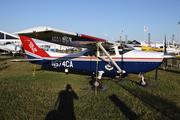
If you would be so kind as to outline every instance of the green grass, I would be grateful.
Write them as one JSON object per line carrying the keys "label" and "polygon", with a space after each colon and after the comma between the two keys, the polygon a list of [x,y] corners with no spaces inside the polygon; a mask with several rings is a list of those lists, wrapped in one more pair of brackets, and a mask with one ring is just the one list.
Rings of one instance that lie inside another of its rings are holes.
{"label": "green grass", "polygon": [[[150,81],[154,78],[155,70],[145,74],[144,76],[148,81],[149,85],[154,85],[157,87],[153,89],[149,88],[135,87],[135,82],[131,81],[140,81],[139,75],[129,74],[126,78],[132,80],[127,82],[121,82],[103,81],[103,86],[110,87],[108,90],[99,92],[95,96],[95,92],[91,90],[81,90],[84,88],[89,86],[89,77],[84,72],[72,70],[67,76],[61,69],[57,71],[53,70],[44,70],[46,69],[39,64],[36,69],[35,76],[33,76],[34,64],[26,62],[7,62],[12,59],[14,59],[10,56],[2,56],[1,54],[0,59],[0,120],[21,119],[47,119],[51,118],[53,119],[60,118],[64,119],[66,118],[71,119],[75,118],[79,120],[84,119],[136,119],[180,119],[180,69],[168,67],[165,72],[160,65],[158,69],[158,76],[159,82]],[[71,86],[73,91],[67,91],[66,88],[67,86]],[[21,58],[19,55],[17,58]]]}

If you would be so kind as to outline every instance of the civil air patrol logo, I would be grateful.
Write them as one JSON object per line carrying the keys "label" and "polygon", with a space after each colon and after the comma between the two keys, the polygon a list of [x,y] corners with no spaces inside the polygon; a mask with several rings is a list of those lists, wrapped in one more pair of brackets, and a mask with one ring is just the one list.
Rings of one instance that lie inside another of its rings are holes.
{"label": "civil air patrol logo", "polygon": [[106,63],[105,68],[110,71],[114,69],[114,67],[112,63],[111,62],[107,62],[109,63]]}

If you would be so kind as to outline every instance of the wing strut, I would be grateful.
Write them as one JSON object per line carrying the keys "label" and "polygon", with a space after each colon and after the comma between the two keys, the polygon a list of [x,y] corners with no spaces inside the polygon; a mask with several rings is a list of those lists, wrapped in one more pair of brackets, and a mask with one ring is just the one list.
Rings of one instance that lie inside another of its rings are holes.
{"label": "wing strut", "polygon": [[126,71],[122,70],[121,69],[111,57],[108,53],[104,48],[105,47],[103,47],[101,42],[98,42],[97,45],[99,45],[100,48],[105,54],[113,64],[117,69],[118,70],[117,73],[126,73],[124,72]]}

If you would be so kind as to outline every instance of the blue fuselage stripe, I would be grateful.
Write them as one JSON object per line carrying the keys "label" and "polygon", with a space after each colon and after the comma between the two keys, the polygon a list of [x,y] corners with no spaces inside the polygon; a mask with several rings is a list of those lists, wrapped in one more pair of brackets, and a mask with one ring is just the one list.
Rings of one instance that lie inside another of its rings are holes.
{"label": "blue fuselage stripe", "polygon": [[[84,61],[78,60],[80,61],[74,60],[69,60],[71,59],[65,60],[59,60],[57,61],[44,59],[44,60],[36,62],[34,62],[35,64],[46,65],[56,67],[61,67],[75,69],[83,70],[87,71],[91,71],[95,72],[96,70],[96,66],[97,62],[95,61],[89,61],[91,60]],[[141,72],[144,73],[152,70],[158,67],[161,63],[162,62],[136,62],[126,61],[120,62],[122,61],[116,61],[117,64],[121,69],[126,71],[126,73],[137,73]],[[98,64],[98,71],[104,71],[106,73],[117,73],[117,69],[111,64],[109,64],[104,61],[99,61]]]}

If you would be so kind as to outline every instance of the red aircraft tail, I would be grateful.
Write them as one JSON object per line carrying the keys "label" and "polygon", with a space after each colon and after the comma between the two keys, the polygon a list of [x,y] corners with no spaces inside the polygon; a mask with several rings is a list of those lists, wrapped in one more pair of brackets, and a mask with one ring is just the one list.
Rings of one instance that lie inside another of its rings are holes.
{"label": "red aircraft tail", "polygon": [[19,36],[20,38],[24,49],[28,58],[32,58],[45,57],[50,57],[49,54],[48,54],[43,50],[39,48],[31,38],[20,35]]}

